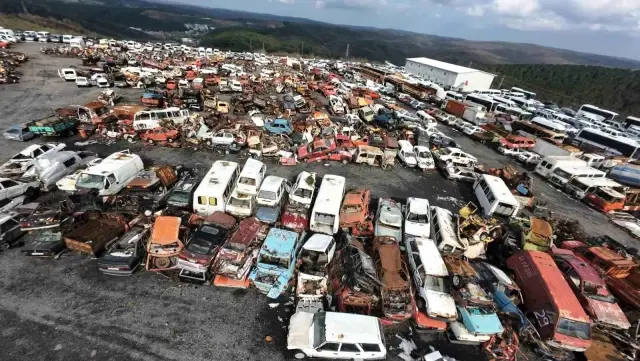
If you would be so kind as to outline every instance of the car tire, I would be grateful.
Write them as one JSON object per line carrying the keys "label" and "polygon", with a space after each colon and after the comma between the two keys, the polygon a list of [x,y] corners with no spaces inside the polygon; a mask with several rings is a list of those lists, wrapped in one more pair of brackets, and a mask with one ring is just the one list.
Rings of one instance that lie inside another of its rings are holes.
{"label": "car tire", "polygon": [[297,350],[294,354],[294,358],[297,359],[303,359],[307,357],[305,353],[299,350]]}
{"label": "car tire", "polygon": [[460,289],[464,287],[464,282],[463,278],[457,275],[454,275],[452,278],[452,284],[455,289]]}
{"label": "car tire", "polygon": [[11,245],[7,242],[2,242],[4,243],[0,243],[0,251],[6,251],[10,249]]}
{"label": "car tire", "polygon": [[162,269],[169,268],[171,264],[171,260],[167,257],[156,257],[153,262],[154,266],[159,269]]}
{"label": "car tire", "polygon": [[417,306],[419,310],[424,310],[426,306],[425,300],[421,297],[417,297],[416,300]]}

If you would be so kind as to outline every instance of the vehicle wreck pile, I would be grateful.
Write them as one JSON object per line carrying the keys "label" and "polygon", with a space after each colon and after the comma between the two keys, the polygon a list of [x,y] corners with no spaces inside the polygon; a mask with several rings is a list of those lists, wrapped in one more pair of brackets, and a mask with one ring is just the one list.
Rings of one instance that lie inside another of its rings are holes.
{"label": "vehicle wreck pile", "polygon": [[5,50],[0,52],[0,84],[10,84],[19,82],[20,74],[17,69],[20,65],[28,60],[28,57],[23,53]]}
{"label": "vehicle wreck pile", "polygon": [[[66,250],[98,258],[96,267],[106,275],[130,276],[137,272],[162,272],[187,282],[230,288],[254,288],[271,300],[293,300],[296,306],[288,327],[287,347],[298,357],[377,359],[386,357],[385,326],[409,324],[417,334],[442,333],[452,342],[484,348],[490,358],[512,361],[522,345],[531,345],[547,356],[559,359],[573,358],[572,352],[589,352],[594,334],[638,345],[626,332],[638,319],[640,279],[637,260],[614,240],[587,237],[574,223],[539,212],[544,206],[533,201],[531,177],[511,167],[484,170],[477,161],[436,128],[452,119],[437,107],[433,94],[425,94],[418,103],[400,94],[397,98],[420,111],[411,114],[389,97],[364,85],[362,64],[316,63],[277,57],[228,58],[221,53],[199,56],[176,50],[172,56],[155,56],[153,50],[134,54],[111,49],[74,53],[96,69],[62,68],[59,76],[80,86],[105,87],[98,100],[55,110],[50,116],[11,128],[4,137],[22,141],[38,136],[68,136],[77,134],[86,141],[142,142],[150,146],[182,147],[244,155],[244,163],[217,159],[205,173],[170,164],[145,165],[140,156],[126,149],[109,155],[69,150],[64,143],[31,144],[0,167],[0,203],[4,228],[0,249],[18,248],[27,256],[58,258]],[[369,189],[350,187],[343,176],[302,171],[294,180],[274,175],[270,168],[304,162],[362,163],[389,170],[397,160],[404,166],[432,172],[439,168],[446,178],[470,182],[477,200],[453,212],[416,196],[401,200],[382,197],[375,202]],[[114,87],[140,87],[140,102],[126,105]],[[39,192],[55,190],[66,195],[60,201],[33,203]]]}

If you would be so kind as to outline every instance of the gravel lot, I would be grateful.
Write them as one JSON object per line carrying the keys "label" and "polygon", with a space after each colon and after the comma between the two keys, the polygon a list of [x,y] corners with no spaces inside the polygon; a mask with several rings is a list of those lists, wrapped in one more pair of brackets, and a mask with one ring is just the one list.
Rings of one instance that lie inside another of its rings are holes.
{"label": "gravel lot", "polygon": [[[129,278],[104,277],[97,269],[96,260],[67,252],[59,260],[25,258],[21,256],[18,249],[0,255],[0,322],[3,326],[0,336],[3,360],[276,360],[287,360],[285,323],[287,313],[283,301],[279,308],[270,308],[266,297],[252,290],[233,290],[183,284],[158,274],[141,272]],[[29,53],[32,59],[20,69],[23,73],[22,83],[0,87],[0,106],[4,111],[0,121],[0,131],[12,124],[44,117],[54,108],[72,104],[83,104],[97,97],[99,89],[78,89],[74,84],[66,83],[57,76],[57,69],[71,65],[79,66],[80,60],[47,57],[39,54],[39,44],[18,45],[17,50]],[[303,169],[317,172],[319,176],[329,173],[346,176],[349,188],[364,187],[371,189],[373,197],[388,196],[401,199],[410,196],[428,198],[434,204],[452,209],[474,198],[469,184],[449,182],[437,173],[426,174],[398,166],[391,172],[365,166],[334,164],[301,164],[294,167],[284,167],[268,162],[268,173],[292,179]],[[554,213],[579,220],[588,233],[607,234],[626,243],[638,243],[625,233],[608,223],[605,217],[536,179],[535,192],[548,203]],[[129,148],[151,163],[181,164],[205,170],[220,156],[186,149],[173,149],[126,143],[117,143],[110,145],[95,144],[85,147],[104,156],[116,150]],[[444,126],[439,127],[488,166],[501,166],[512,163],[510,159]],[[3,162],[26,145],[0,139],[0,150]],[[448,346],[448,354],[462,360],[472,359],[469,349]],[[132,89],[123,92],[129,101],[136,101],[141,90]],[[274,338],[269,344],[263,340],[268,334]],[[233,156],[225,156],[228,160],[244,161]],[[67,141],[71,147],[76,138]],[[477,352],[472,358],[481,357]]]}

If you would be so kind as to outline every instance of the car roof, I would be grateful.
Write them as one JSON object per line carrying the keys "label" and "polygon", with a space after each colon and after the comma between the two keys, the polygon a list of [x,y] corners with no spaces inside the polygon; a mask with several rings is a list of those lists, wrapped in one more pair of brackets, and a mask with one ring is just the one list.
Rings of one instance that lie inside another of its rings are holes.
{"label": "car roof", "polygon": [[377,344],[381,342],[380,327],[377,317],[337,312],[325,312],[325,340],[328,342],[343,343],[370,343]]}
{"label": "car roof", "polygon": [[270,175],[263,180],[263,181],[259,190],[276,191],[285,180],[284,178],[276,176]]}
{"label": "car roof", "polygon": [[449,273],[435,242],[433,240],[426,238],[414,238],[417,246],[417,251],[421,260],[426,274],[434,276],[445,277],[449,276]]}
{"label": "car roof", "polygon": [[321,234],[313,234],[304,244],[302,248],[308,250],[320,252],[324,252],[327,251],[328,245],[333,241],[333,237],[325,234]]}
{"label": "car roof", "polygon": [[244,177],[255,178],[259,173],[264,163],[259,161],[255,159],[249,158],[245,163],[245,164],[240,174],[240,177]]}
{"label": "car roof", "polygon": [[430,205],[428,199],[409,197],[407,200],[407,207],[409,208],[409,212],[415,213],[422,212],[419,214],[428,214],[430,210]]}

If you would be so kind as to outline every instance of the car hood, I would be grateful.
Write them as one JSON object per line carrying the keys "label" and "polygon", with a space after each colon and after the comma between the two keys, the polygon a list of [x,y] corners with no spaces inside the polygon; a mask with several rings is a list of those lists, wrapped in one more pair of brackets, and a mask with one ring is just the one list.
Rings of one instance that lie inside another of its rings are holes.
{"label": "car hood", "polygon": [[298,158],[300,158],[308,156],[309,154],[307,147],[308,146],[301,146],[303,147],[298,148],[297,152]]}
{"label": "car hood", "polygon": [[402,231],[384,226],[385,225],[376,224],[374,232],[374,236],[378,237],[379,236],[383,236],[381,237],[387,236],[394,237],[399,242],[402,238]]}
{"label": "car hood", "polygon": [[309,333],[313,320],[314,313],[304,312],[296,312],[290,319],[289,326],[289,330],[287,338],[287,349],[304,349],[310,347]]}
{"label": "car hood", "polygon": [[588,298],[586,299],[591,309],[596,322],[624,329],[630,328],[630,324],[625,315],[617,303],[610,303]]}
{"label": "car hood", "polygon": [[307,214],[296,212],[292,212],[285,210],[282,216],[282,224],[287,228],[295,230],[303,230],[307,228],[308,222],[308,218]]}
{"label": "car hood", "polygon": [[366,216],[366,214],[358,212],[354,212],[356,213],[341,213],[339,217],[340,219],[340,223],[345,224],[351,224],[363,222]]}
{"label": "car hood", "polygon": [[427,301],[427,315],[431,317],[436,317],[445,319],[450,320],[456,320],[457,312],[455,302],[452,296],[448,294],[431,290],[425,290],[426,297]]}
{"label": "car hood", "polygon": [[488,335],[502,333],[504,330],[500,321],[496,313],[484,314],[471,314],[465,310],[466,317],[463,317],[464,325],[471,333],[479,335]]}
{"label": "car hood", "polygon": [[256,212],[256,218],[262,222],[272,224],[270,223],[275,223],[278,219],[280,212],[280,207],[259,206]]}
{"label": "car hood", "polygon": [[405,225],[405,234],[417,237],[428,238],[430,237],[430,224],[426,223],[419,223],[408,221],[406,221],[404,227]]}

